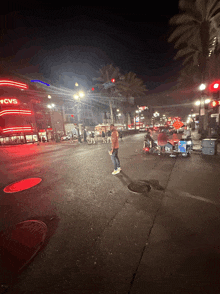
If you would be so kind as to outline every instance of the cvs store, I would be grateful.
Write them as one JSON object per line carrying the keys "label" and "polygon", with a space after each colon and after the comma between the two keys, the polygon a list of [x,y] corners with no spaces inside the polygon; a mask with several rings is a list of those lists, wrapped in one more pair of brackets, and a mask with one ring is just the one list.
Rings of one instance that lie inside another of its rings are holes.
{"label": "cvs store", "polygon": [[0,80],[0,144],[2,145],[21,144],[38,141],[38,137],[37,132],[34,112],[29,96],[25,91],[29,85],[11,80]]}

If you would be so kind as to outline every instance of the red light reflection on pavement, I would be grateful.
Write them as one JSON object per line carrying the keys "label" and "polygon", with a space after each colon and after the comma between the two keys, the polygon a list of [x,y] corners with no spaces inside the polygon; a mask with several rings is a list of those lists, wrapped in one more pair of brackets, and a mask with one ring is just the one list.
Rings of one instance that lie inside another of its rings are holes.
{"label": "red light reflection on pavement", "polygon": [[11,184],[5,187],[3,191],[6,193],[13,193],[25,190],[30,188],[40,183],[43,180],[40,178],[29,178]]}

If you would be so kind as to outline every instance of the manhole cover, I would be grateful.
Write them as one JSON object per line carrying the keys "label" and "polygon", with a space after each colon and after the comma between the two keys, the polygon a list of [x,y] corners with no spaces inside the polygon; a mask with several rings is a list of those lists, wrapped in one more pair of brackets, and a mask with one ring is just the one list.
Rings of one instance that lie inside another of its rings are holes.
{"label": "manhole cover", "polygon": [[24,266],[28,264],[41,248],[45,240],[47,231],[47,227],[45,223],[41,221],[35,220],[29,220],[19,223],[14,227],[9,228],[4,232],[0,236],[0,247],[4,254],[1,257],[1,264],[3,263],[5,267],[11,271],[17,270],[15,271],[21,270]]}
{"label": "manhole cover", "polygon": [[151,188],[152,187],[148,184],[143,182],[140,182],[136,181],[138,182],[133,182],[128,185],[128,189],[133,192],[140,193],[146,193],[150,192]]}
{"label": "manhole cover", "polygon": [[11,184],[5,187],[3,191],[6,193],[13,193],[25,190],[30,188],[40,183],[43,180],[40,178],[29,178]]}

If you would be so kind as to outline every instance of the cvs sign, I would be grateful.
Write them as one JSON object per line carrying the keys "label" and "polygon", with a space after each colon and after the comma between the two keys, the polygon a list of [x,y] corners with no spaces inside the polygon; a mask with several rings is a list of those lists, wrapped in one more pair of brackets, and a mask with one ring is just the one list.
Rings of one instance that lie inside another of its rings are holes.
{"label": "cvs sign", "polygon": [[0,99],[0,104],[4,104],[4,105],[8,104],[15,105],[19,104],[19,101],[17,99],[13,98],[2,98],[4,99]]}

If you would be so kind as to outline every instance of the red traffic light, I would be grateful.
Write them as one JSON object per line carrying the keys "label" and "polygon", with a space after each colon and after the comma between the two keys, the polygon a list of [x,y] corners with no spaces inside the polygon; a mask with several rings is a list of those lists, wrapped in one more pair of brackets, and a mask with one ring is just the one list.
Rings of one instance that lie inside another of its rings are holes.
{"label": "red traffic light", "polygon": [[74,116],[72,113],[71,117],[73,118]]}
{"label": "red traffic light", "polygon": [[94,91],[95,89],[93,86],[91,90]]}
{"label": "red traffic light", "polygon": [[217,81],[213,82],[210,86],[210,91],[215,92],[215,91],[219,91],[220,89],[220,81]]}
{"label": "red traffic light", "polygon": [[211,103],[211,107],[215,107],[219,105],[220,105],[220,101],[212,101]]}
{"label": "red traffic light", "polygon": [[111,80],[112,83],[115,83],[115,79],[113,77]]}

